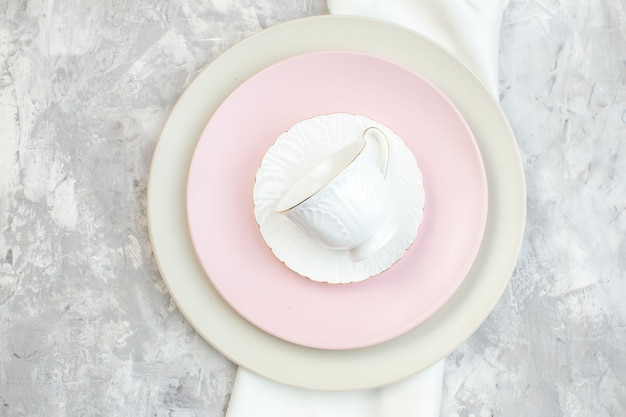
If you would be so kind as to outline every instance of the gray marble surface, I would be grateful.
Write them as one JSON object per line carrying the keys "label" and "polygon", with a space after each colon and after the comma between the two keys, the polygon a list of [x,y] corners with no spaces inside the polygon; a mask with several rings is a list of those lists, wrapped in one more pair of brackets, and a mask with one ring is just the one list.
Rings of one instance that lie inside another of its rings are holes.
{"label": "gray marble surface", "polygon": [[[211,348],[185,321],[166,291],[151,252],[146,220],[146,187],[151,156],[165,120],[183,90],[206,64],[238,41],[269,26],[299,17],[327,13],[324,0],[240,0],[162,1],[0,0],[0,416],[223,416],[236,367]],[[524,242],[513,278],[497,307],[477,332],[447,359],[441,416],[626,416],[626,103],[626,3],[622,1],[512,0],[504,15],[501,39],[500,74],[501,103],[517,136],[525,168],[528,190],[528,218]]]}

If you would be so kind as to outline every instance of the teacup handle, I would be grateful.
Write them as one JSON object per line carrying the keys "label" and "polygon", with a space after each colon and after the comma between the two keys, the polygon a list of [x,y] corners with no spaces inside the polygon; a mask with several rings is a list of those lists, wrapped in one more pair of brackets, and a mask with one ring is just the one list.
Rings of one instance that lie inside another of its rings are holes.
{"label": "teacup handle", "polygon": [[377,164],[384,178],[386,178],[389,164],[390,144],[388,139],[384,132],[380,129],[374,126],[372,126],[365,129],[362,134],[362,139],[368,144],[368,137],[365,136],[371,131],[378,134],[368,136],[377,142],[378,142],[378,148],[379,152],[377,154],[379,159]]}

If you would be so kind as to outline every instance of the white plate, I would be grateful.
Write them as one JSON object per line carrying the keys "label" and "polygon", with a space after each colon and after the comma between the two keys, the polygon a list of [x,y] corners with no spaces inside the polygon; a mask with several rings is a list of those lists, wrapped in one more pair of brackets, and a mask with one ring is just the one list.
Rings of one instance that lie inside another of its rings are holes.
{"label": "white plate", "polygon": [[[425,197],[421,174],[413,154],[400,138],[386,126],[361,115],[334,113],[301,121],[279,137],[265,155],[257,173],[253,194],[256,219],[263,237],[275,256],[296,273],[315,281],[339,284],[359,282],[385,271],[401,258],[414,240],[422,221]],[[388,138],[390,147],[390,162],[387,180],[391,188],[392,221],[400,226],[392,240],[379,251],[361,262],[355,262],[350,259],[347,251],[329,249],[315,242],[291,221],[276,211],[278,201],[296,179],[314,163],[338,148],[358,138],[360,133],[371,126],[375,126],[382,130]]]}
{"label": "white plate", "polygon": [[[153,249],[162,276],[180,310],[203,338],[231,360],[268,378],[287,384],[315,389],[361,389],[384,385],[398,380],[429,366],[447,355],[468,338],[482,323],[499,299],[508,282],[516,262],[522,240],[525,218],[525,189],[523,172],[514,136],[497,103],[477,77],[450,54],[419,34],[398,26],[367,18],[336,16],[320,16],[285,23],[260,32],[230,49],[205,69],[182,95],[166,124],[153,157],[148,190],[148,216]],[[415,70],[439,87],[455,104],[466,118],[480,147],[488,178],[489,196],[488,218],[482,246],[471,271],[449,302],[422,324],[399,337],[384,343],[362,349],[335,351],[308,348],[283,341],[256,328],[231,309],[210,284],[197,260],[190,240],[185,213],[186,182],[190,161],[198,139],[210,117],[224,99],[245,80],[264,68],[292,56],[308,52],[337,49],[360,51],[391,59]]]}

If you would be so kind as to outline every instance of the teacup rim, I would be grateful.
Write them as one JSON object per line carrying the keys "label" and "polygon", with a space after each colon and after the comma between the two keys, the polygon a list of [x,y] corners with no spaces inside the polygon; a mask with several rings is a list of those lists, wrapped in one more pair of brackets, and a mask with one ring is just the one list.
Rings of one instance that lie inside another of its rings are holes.
{"label": "teacup rim", "polygon": [[299,185],[301,186],[307,176],[313,171],[324,164],[328,157],[314,165],[299,177],[287,190],[278,202],[276,208],[277,212],[283,214],[303,204],[317,194],[326,187],[339,176],[348,169],[363,152],[367,144],[365,140],[355,140],[344,145],[333,152],[329,157],[331,157],[351,147],[359,146],[355,153],[349,157],[343,167],[328,178],[321,184],[313,188],[313,190],[306,193],[304,197],[297,198],[295,202],[285,203],[285,200],[290,201],[289,197],[293,190]]}

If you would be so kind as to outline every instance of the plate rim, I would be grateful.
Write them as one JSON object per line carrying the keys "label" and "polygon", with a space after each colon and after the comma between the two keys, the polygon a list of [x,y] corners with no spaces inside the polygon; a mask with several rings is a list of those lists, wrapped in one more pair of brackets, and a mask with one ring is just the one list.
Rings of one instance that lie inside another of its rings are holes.
{"label": "plate rim", "polygon": [[[480,325],[500,298],[514,269],[522,242],[526,211],[524,174],[514,135],[500,107],[480,79],[448,52],[424,36],[400,26],[372,18],[322,15],[294,20],[265,29],[230,48],[202,70],[178,100],[165,124],[155,149],[149,175],[147,198],[148,227],[155,260],[165,283],[180,311],[204,339],[230,360],[270,379],[290,385],[315,389],[342,390],[371,388],[396,381],[427,367],[443,358],[467,339]],[[208,118],[230,92],[250,76],[273,63],[297,54],[336,49],[359,51],[382,56],[412,68],[440,88],[464,115],[478,142],[487,174],[489,199],[486,229],[482,245],[468,276],[449,302],[421,325],[393,340],[367,348],[336,351],[318,350],[288,343],[257,329],[232,310],[216,293],[206,278],[198,279],[199,267],[187,236],[181,236],[178,226],[186,223],[186,215],[178,209],[178,219],[170,218],[184,202],[184,192],[191,153]],[[180,125],[180,110],[209,97],[214,101],[196,111]],[[193,145],[172,141],[174,137],[193,137]],[[176,157],[180,172],[164,169]],[[266,54],[245,54],[260,47],[266,48]],[[213,77],[221,73],[220,83],[213,82]],[[487,256],[487,252],[496,252],[501,256]],[[172,235],[178,246],[172,250]]]}

